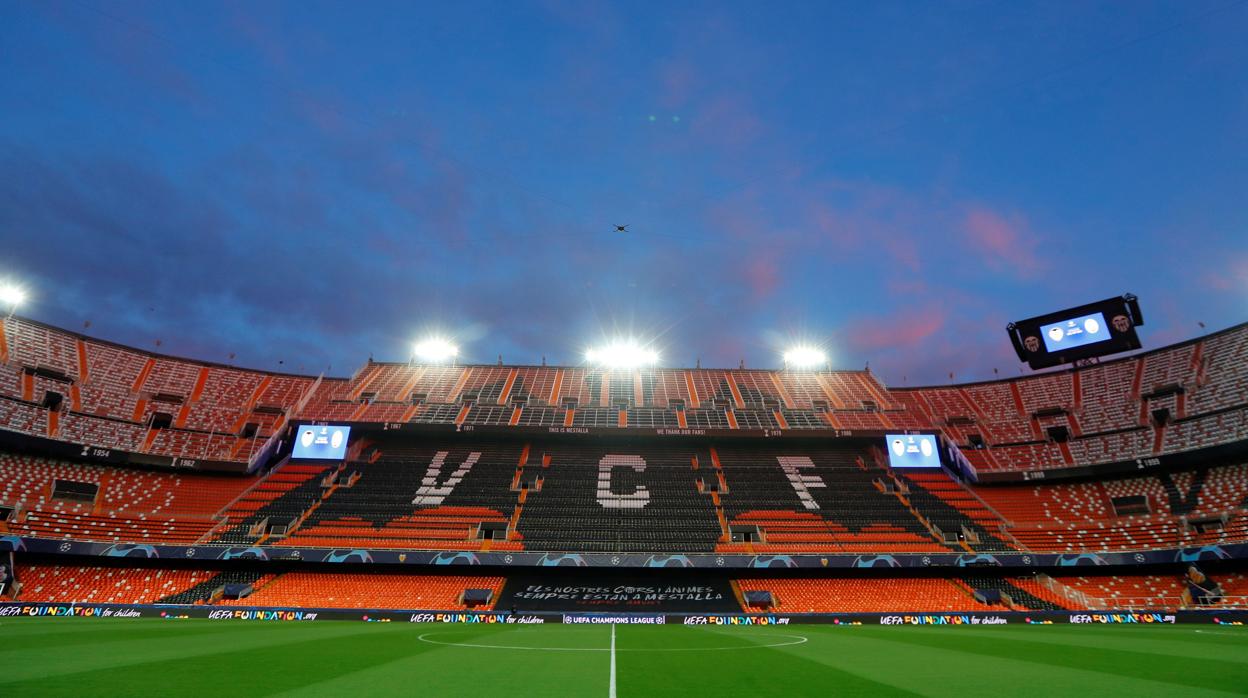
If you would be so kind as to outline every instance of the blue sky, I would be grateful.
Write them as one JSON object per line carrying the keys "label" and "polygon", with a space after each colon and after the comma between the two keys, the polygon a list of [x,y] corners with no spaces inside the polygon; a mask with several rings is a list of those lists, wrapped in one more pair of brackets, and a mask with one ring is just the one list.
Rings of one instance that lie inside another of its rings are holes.
{"label": "blue sky", "polygon": [[251,367],[348,374],[367,359],[404,360],[413,339],[433,331],[457,337],[470,361],[579,363],[587,343],[620,333],[655,341],[668,365],[776,367],[781,347],[798,339],[821,343],[839,368],[871,366],[892,386],[1017,374],[1006,322],[1131,291],[1142,299],[1146,348],[1248,320],[1248,2],[653,3],[205,3],[0,0],[0,275],[22,281],[32,293],[28,316],[121,342]]}

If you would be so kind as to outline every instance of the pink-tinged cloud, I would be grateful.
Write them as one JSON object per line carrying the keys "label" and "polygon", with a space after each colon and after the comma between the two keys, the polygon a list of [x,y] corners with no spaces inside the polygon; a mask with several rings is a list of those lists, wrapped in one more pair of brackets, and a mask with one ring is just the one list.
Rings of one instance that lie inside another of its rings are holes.
{"label": "pink-tinged cloud", "polygon": [[1028,277],[1036,276],[1045,266],[1045,262],[1038,253],[1039,238],[1031,232],[1025,219],[1017,213],[1004,216],[987,208],[978,206],[970,209],[964,221],[965,240],[970,248],[969,252],[977,256],[992,270]]}
{"label": "pink-tinged cloud", "polygon": [[714,146],[730,148],[739,148],[747,146],[756,141],[763,133],[763,121],[748,98],[742,94],[723,94],[708,100],[705,104],[694,116],[691,133],[700,140]]}
{"label": "pink-tinged cloud", "polygon": [[850,324],[843,332],[844,341],[852,348],[860,352],[868,352],[885,349],[902,349],[915,347],[937,334],[946,325],[947,313],[941,308],[933,307],[902,310],[889,316],[866,318]]}
{"label": "pink-tinged cloud", "polygon": [[1216,291],[1227,292],[1248,288],[1248,255],[1247,256],[1233,257],[1222,264],[1220,269],[1208,270],[1202,277],[1206,286]]}
{"label": "pink-tinged cloud", "polygon": [[913,240],[900,237],[894,237],[881,241],[882,246],[896,264],[912,272],[920,271],[921,260],[917,243]]}
{"label": "pink-tinged cloud", "polygon": [[666,108],[673,109],[678,108],[688,103],[692,91],[697,81],[697,70],[691,62],[681,59],[666,62],[659,70],[659,79],[662,88],[659,99],[660,105]]}
{"label": "pink-tinged cloud", "polygon": [[752,293],[753,300],[760,301],[767,299],[777,290],[780,282],[780,271],[775,259],[770,256],[760,256],[749,260],[746,264],[743,273]]}
{"label": "pink-tinged cloud", "polygon": [[861,241],[860,226],[853,221],[850,216],[841,211],[835,209],[823,201],[811,202],[808,216],[812,229],[818,232],[821,237],[833,243],[840,249],[857,248]]}

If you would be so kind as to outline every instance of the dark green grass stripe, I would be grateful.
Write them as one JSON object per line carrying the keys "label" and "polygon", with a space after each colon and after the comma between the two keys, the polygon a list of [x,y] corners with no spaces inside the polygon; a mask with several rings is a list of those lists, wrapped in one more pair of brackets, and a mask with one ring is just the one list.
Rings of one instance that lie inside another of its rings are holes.
{"label": "dark green grass stripe", "polygon": [[1107,640],[1104,647],[1061,645],[1026,640],[1016,635],[1003,634],[998,637],[971,637],[954,629],[928,628],[921,632],[898,633],[893,636],[877,635],[877,639],[898,643],[963,652],[984,656],[1020,660],[1192,687],[1243,693],[1248,687],[1248,667],[1238,663],[1209,659],[1187,658],[1165,661],[1155,654],[1130,650],[1130,638],[1125,635],[1115,641]]}
{"label": "dark green grass stripe", "polygon": [[1197,628],[1177,626],[1160,633],[1133,628],[1118,628],[1111,634],[1088,632],[1078,626],[1045,626],[1047,627],[1008,629],[999,627],[959,628],[958,636],[978,638],[999,638],[1007,636],[1050,645],[1084,647],[1126,647],[1132,651],[1156,655],[1160,658],[1171,659],[1187,658],[1216,660],[1248,664],[1248,633],[1241,638],[1232,637],[1218,638],[1198,633]]}
{"label": "dark green grass stripe", "polygon": [[[5,691],[17,695],[126,695],[139,696],[198,695],[261,696],[276,692],[295,689],[411,656],[435,650],[435,646],[414,642],[414,636],[404,637],[405,626],[369,626],[346,642],[340,637],[313,637],[254,649],[230,650],[227,644],[220,645],[222,651],[200,653],[187,657],[79,672],[3,684]],[[170,638],[170,642],[182,642],[183,638]]]}
{"label": "dark green grass stripe", "polygon": [[[106,641],[114,642],[122,640],[131,641],[168,637],[172,633],[170,626],[174,621],[164,622],[164,627],[151,624],[126,628],[122,627],[68,629],[55,633],[43,633],[32,635],[14,635],[15,642],[5,645],[0,645],[0,657],[12,652],[43,648],[68,648],[80,645],[94,645]],[[237,635],[237,630],[220,624],[211,626],[203,625],[180,628],[176,631],[177,637],[210,636],[214,635],[232,637]]]}
{"label": "dark green grass stripe", "polygon": [[[19,648],[5,655],[6,668],[0,675],[0,685],[30,680],[39,680],[60,675],[74,674],[155,662],[175,662],[192,660],[197,655],[211,654],[225,649],[252,652],[306,639],[315,639],[329,645],[342,641],[349,642],[350,636],[370,631],[374,626],[352,623],[327,623],[312,625],[281,623],[261,623],[251,624],[226,621],[168,621],[166,632],[159,637],[132,641],[127,638],[125,630],[135,627],[124,621],[115,621],[119,631],[116,636],[105,638],[98,636],[101,642],[78,646],[72,651],[64,652],[55,647],[29,649]],[[216,625],[233,629],[232,634],[197,636],[198,629]]]}

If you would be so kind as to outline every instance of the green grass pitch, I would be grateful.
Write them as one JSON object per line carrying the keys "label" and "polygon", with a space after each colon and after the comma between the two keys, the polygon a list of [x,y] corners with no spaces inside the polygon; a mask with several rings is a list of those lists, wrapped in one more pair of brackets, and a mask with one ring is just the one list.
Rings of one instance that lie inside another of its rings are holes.
{"label": "green grass pitch", "polygon": [[1077,626],[905,627],[805,625],[756,627],[470,625],[342,622],[280,623],[200,620],[5,618],[0,623],[0,696],[303,696],[611,696],[613,687],[618,698],[676,696],[837,696],[841,695],[1004,696],[1187,696],[1248,694],[1248,627],[1192,626]]}

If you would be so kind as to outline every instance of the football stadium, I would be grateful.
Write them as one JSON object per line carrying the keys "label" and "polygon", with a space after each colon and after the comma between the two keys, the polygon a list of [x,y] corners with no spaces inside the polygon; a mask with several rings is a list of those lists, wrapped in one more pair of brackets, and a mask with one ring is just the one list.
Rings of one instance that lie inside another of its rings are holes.
{"label": "football stadium", "polygon": [[0,5],[0,237],[0,695],[866,696],[1097,695],[1248,695],[1248,242],[1243,32],[1248,3],[755,5],[269,3],[265,5],[68,1]]}

